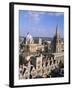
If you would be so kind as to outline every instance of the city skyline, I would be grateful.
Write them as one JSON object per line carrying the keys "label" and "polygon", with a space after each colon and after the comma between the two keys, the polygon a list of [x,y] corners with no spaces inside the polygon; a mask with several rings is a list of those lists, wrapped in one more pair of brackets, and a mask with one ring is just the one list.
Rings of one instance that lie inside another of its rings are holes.
{"label": "city skyline", "polygon": [[19,27],[20,31],[19,29],[20,36],[22,36],[26,37],[26,36],[28,32],[34,37],[53,37],[56,31],[56,27],[58,24],[58,33],[59,31],[62,38],[64,37],[64,13],[62,12],[51,12],[41,11],[43,12],[39,11],[29,11],[25,10],[27,11],[23,10],[20,10],[19,13]]}

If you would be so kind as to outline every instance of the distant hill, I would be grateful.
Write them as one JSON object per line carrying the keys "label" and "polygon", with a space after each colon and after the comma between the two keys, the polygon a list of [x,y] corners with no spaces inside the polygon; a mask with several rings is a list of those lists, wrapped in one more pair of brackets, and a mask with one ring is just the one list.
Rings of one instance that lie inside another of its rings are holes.
{"label": "distant hill", "polygon": [[[41,40],[52,41],[53,38],[51,37],[34,37],[32,38],[36,41],[40,40],[39,39],[39,38],[43,39]],[[20,36],[20,39],[24,40],[25,37]],[[63,37],[62,39],[61,37],[62,41],[64,41]]]}
{"label": "distant hill", "polygon": [[33,36],[34,40],[39,40],[39,38],[43,39],[41,40],[51,41],[53,39],[51,37],[34,37]]}

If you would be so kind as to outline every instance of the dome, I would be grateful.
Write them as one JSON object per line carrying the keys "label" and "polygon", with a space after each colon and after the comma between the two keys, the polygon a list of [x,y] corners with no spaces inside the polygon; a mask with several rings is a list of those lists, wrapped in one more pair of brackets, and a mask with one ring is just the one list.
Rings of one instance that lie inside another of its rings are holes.
{"label": "dome", "polygon": [[31,34],[29,33],[27,33],[26,40],[27,45],[28,44],[32,44],[33,42],[33,38]]}

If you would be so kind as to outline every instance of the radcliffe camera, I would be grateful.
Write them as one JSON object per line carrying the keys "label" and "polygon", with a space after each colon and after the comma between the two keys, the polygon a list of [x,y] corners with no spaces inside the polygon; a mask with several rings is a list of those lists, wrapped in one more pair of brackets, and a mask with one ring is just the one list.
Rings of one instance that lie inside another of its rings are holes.
{"label": "radcliffe camera", "polygon": [[49,12],[43,11],[45,12],[41,11],[43,12],[37,11],[26,11],[23,10],[19,11],[20,18],[19,19],[20,21],[19,30],[20,28],[19,33],[19,79],[28,79],[51,78],[60,77],[64,77],[64,14],[59,12]]}

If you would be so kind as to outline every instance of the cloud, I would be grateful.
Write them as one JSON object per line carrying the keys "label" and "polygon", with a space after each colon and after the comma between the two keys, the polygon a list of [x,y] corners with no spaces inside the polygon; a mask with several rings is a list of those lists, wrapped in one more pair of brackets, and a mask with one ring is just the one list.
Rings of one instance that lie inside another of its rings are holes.
{"label": "cloud", "polygon": [[46,14],[43,12],[33,11],[29,11],[28,13],[31,19],[36,23],[38,23],[40,21],[41,17],[41,15]]}
{"label": "cloud", "polygon": [[55,16],[59,16],[63,15],[63,12],[49,12],[48,15]]}
{"label": "cloud", "polygon": [[55,16],[59,17],[58,16],[64,15],[64,13],[62,12],[49,12],[37,11],[28,11],[28,16],[31,24],[31,20],[33,23],[33,25],[38,24],[39,24],[40,20],[45,17],[42,16],[46,15]]}

